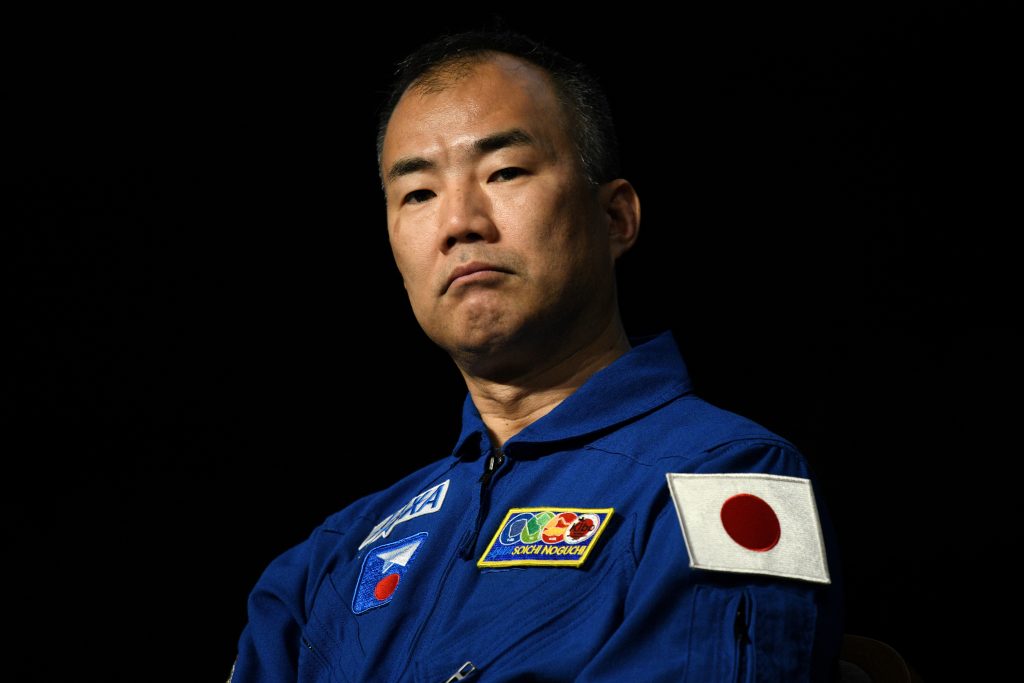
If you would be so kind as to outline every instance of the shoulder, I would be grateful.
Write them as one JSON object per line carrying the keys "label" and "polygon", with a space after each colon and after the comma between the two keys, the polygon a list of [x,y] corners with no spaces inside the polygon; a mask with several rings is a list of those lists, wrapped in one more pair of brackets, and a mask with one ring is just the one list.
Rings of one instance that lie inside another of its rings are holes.
{"label": "shoulder", "polygon": [[398,510],[410,501],[430,488],[443,483],[446,473],[455,465],[455,459],[449,456],[435,461],[412,472],[386,488],[363,496],[327,518],[321,528],[338,533],[366,533],[369,529],[356,523],[360,520],[369,520],[374,523]]}
{"label": "shoulder", "polygon": [[[387,488],[364,496],[329,516],[301,542],[277,556],[264,571],[256,587],[257,593],[261,590],[280,595],[298,590],[315,590],[323,570],[339,560],[350,559],[356,555],[362,540],[371,538],[374,533],[386,536],[392,527],[403,521],[403,512],[408,513],[410,501],[415,501],[419,495],[434,488],[439,496],[443,496],[444,473],[449,470],[454,459],[449,457],[434,462],[411,473]],[[418,510],[422,515],[431,501],[423,500],[423,506]],[[436,507],[441,507],[436,496],[432,502]],[[312,597],[307,593],[306,602]],[[293,595],[291,602],[297,602]]]}
{"label": "shoulder", "polygon": [[802,456],[794,445],[784,438],[750,419],[715,406],[692,394],[686,394],[633,421],[605,434],[591,442],[587,447],[600,451],[619,454],[647,467],[660,471],[723,472],[730,471],[775,473],[806,477],[806,466]]}
{"label": "shoulder", "polygon": [[[455,459],[448,457],[433,462],[407,475],[387,488],[362,496],[341,509],[331,514],[301,542],[277,558],[275,564],[293,564],[305,561],[322,553],[325,547],[329,550],[344,538],[346,545],[351,545],[354,553],[362,538],[368,534],[378,522],[394,516],[419,495],[444,482],[444,475],[452,466]],[[355,544],[349,543],[355,537]]]}

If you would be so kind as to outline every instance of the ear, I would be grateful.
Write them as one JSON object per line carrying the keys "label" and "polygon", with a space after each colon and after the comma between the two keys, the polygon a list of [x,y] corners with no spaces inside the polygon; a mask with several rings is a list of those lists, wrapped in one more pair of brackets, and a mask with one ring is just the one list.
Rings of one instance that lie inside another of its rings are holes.
{"label": "ear", "polygon": [[613,260],[616,260],[633,246],[638,236],[640,220],[640,204],[638,195],[632,185],[624,179],[615,179],[600,186],[598,192],[601,206],[608,219],[609,241]]}

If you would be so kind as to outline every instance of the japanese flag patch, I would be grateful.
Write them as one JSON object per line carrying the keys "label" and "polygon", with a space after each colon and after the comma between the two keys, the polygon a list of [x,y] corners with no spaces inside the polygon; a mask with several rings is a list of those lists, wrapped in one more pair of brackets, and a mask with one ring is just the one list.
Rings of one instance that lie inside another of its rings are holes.
{"label": "japanese flag patch", "polygon": [[679,520],[692,567],[709,570],[770,575],[830,584],[821,529],[810,480],[802,478],[764,474],[694,474],[670,473],[666,476]]}

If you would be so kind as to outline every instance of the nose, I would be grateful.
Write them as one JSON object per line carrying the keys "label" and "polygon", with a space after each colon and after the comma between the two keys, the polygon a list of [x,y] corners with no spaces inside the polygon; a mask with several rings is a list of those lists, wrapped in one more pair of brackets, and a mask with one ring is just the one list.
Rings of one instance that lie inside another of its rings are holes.
{"label": "nose", "polygon": [[491,203],[485,192],[471,181],[457,185],[447,192],[442,199],[440,246],[442,252],[447,253],[460,243],[468,243],[481,241],[489,242],[497,239],[498,231],[491,217]]}

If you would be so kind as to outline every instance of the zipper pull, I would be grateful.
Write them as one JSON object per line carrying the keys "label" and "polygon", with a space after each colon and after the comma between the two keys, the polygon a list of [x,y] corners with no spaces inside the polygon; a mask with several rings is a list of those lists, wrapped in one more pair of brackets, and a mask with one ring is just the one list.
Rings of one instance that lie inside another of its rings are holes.
{"label": "zipper pull", "polygon": [[485,471],[479,480],[485,488],[489,483],[494,473],[504,462],[505,456],[501,449],[496,450],[498,451],[492,453],[487,459]]}
{"label": "zipper pull", "polygon": [[499,448],[491,452],[486,461],[485,470],[479,480],[480,488],[476,512],[476,521],[473,527],[466,532],[458,548],[458,553],[465,558],[470,557],[475,547],[486,512],[489,495],[489,485],[495,473],[505,461],[505,453]]}
{"label": "zipper pull", "polygon": [[478,670],[476,668],[471,661],[468,661],[460,667],[453,675],[446,679],[445,683],[455,683],[456,681],[460,681],[467,678],[472,674]]}

